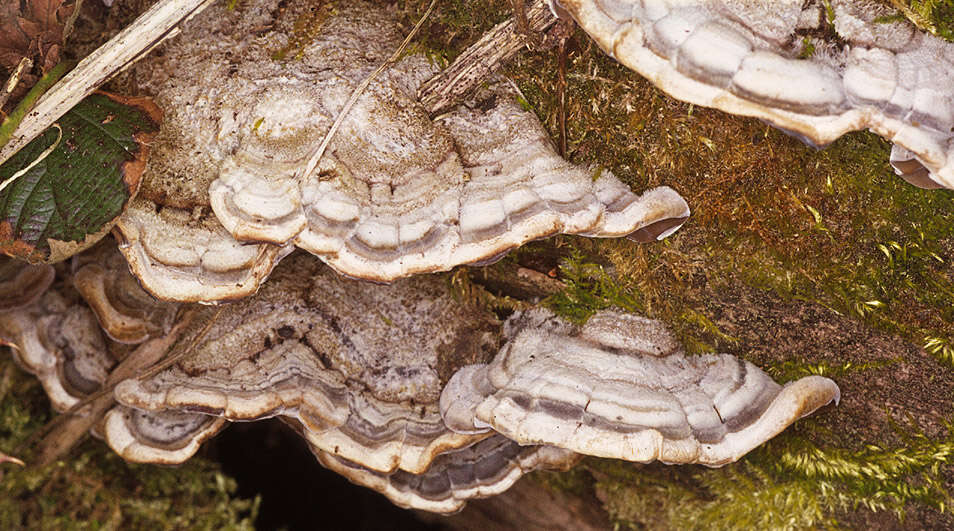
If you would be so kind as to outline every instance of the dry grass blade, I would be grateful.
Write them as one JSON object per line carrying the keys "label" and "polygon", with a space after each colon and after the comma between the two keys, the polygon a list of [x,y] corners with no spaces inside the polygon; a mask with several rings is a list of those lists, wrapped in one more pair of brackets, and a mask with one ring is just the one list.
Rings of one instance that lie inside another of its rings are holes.
{"label": "dry grass blade", "polygon": [[400,58],[411,41],[417,34],[434,9],[437,0],[432,0],[423,15],[394,53],[371,74],[356,88],[319,145],[310,158],[300,177],[305,178],[312,174],[341,124],[357,100],[375,78],[388,67]]}
{"label": "dry grass blade", "polygon": [[21,122],[7,143],[0,147],[0,165],[44,131],[55,121],[106,81],[138,60],[166,38],[176,34],[178,26],[211,5],[214,0],[161,0],[137,19],[129,26],[87,57],[48,92],[42,96],[31,112],[30,119]]}

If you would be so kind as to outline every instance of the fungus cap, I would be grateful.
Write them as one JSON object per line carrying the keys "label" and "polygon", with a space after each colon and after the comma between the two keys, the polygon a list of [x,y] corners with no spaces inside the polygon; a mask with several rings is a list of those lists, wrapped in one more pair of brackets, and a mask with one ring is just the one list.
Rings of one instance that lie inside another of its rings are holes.
{"label": "fungus cap", "polygon": [[[823,3],[795,1],[697,0],[670,2],[639,0],[550,0],[572,16],[605,52],[651,81],[662,90],[680,100],[746,116],[755,116],[814,145],[826,145],[847,132],[867,128],[910,153],[912,161],[926,168],[920,176],[906,179],[917,187],[954,187],[954,44],[900,21],[886,21],[895,12],[879,3],[854,0],[833,0]],[[900,176],[910,175],[909,170],[898,170]]]}
{"label": "fungus cap", "polygon": [[[716,467],[733,461],[780,432],[792,422],[839,397],[838,387],[829,379],[812,375],[781,387],[754,365],[729,355],[688,356],[670,348],[675,340],[656,323],[611,310],[596,314],[583,328],[571,325],[540,309],[513,316],[507,326],[509,341],[490,364],[465,366],[450,379],[440,399],[441,412],[449,429],[472,435],[493,430],[519,443],[553,445],[584,454],[642,462],[695,463]],[[662,348],[645,348],[656,341]]]}
{"label": "fungus cap", "polygon": [[125,380],[117,385],[114,396],[123,405],[149,411],[181,411],[218,416],[235,422],[278,416],[292,417],[301,423],[303,436],[313,445],[374,470],[389,472],[399,469],[422,473],[436,455],[486,437],[457,434],[444,427],[437,404],[443,382],[460,366],[490,358],[496,349],[499,325],[491,313],[453,299],[444,280],[436,276],[409,279],[389,285],[376,285],[342,278],[308,254],[299,254],[280,263],[272,278],[254,297],[224,306],[190,356],[150,378]]}
{"label": "fungus cap", "polygon": [[346,477],[352,482],[378,491],[399,507],[446,514],[461,511],[469,499],[489,497],[504,492],[525,474],[540,468],[567,470],[583,456],[566,450],[550,446],[522,446],[500,435],[496,435],[464,448],[443,453],[435,459],[428,470],[420,474],[413,474],[399,470],[389,474],[382,474],[317,449],[312,450],[322,465]]}
{"label": "fungus cap", "polygon": [[153,93],[165,116],[139,199],[117,226],[125,241],[124,254],[148,290],[160,297],[188,301],[241,297],[252,292],[284,254],[274,249],[295,245],[314,254],[346,276],[386,282],[417,273],[449,270],[457,264],[490,262],[530,240],[562,233],[653,241],[674,232],[690,216],[687,204],[672,188],[658,187],[638,196],[607,171],[576,167],[559,157],[535,115],[518,104],[516,90],[502,80],[494,80],[472,100],[432,119],[416,98],[417,88],[438,71],[425,57],[413,53],[402,58],[376,77],[346,116],[313,173],[305,176],[307,163],[352,92],[399,44],[402,36],[392,12],[361,3],[338,8],[292,62],[273,59],[274,52],[293,42],[293,20],[300,5],[273,11],[284,14],[264,25],[260,19],[274,2],[262,0],[239,13],[214,6],[188,24],[163,55],[147,58],[136,67],[143,90]]}

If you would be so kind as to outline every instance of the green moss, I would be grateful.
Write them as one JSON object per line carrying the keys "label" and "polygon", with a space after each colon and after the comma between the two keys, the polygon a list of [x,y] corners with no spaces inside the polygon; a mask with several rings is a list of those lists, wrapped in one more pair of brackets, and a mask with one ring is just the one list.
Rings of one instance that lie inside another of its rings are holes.
{"label": "green moss", "polygon": [[954,41],[954,0],[884,0],[889,4],[901,11],[900,16],[905,18],[919,27],[949,41]]}
{"label": "green moss", "polygon": [[923,347],[936,358],[940,362],[946,365],[950,368],[954,369],[954,339],[947,337],[926,334],[924,338]]}
{"label": "green moss", "polygon": [[[235,497],[236,483],[220,472],[217,466],[201,458],[193,458],[187,464],[173,468],[128,464],[99,441],[90,441],[77,449],[66,459],[41,468],[29,466],[21,468],[9,463],[0,466],[0,529],[86,529],[90,528],[129,529],[250,529],[258,509],[258,500],[245,500]],[[0,450],[9,452],[49,419],[48,407],[38,381],[15,367],[6,350],[0,353]]]}
{"label": "green moss", "polygon": [[780,383],[790,382],[805,376],[814,375],[824,376],[836,380],[841,378],[850,373],[867,371],[884,367],[897,363],[900,360],[883,360],[861,363],[846,362],[839,364],[833,364],[824,362],[814,363],[805,361],[787,360],[786,361],[763,367],[764,370]]}
{"label": "green moss", "polygon": [[727,343],[736,344],[740,340],[725,333],[703,313],[692,308],[688,308],[682,313],[681,318],[685,321],[692,324]]}
{"label": "green moss", "polygon": [[744,461],[715,470],[687,467],[679,469],[659,465],[643,466],[593,460],[587,464],[599,478],[596,488],[610,499],[608,508],[620,527],[641,527],[656,529],[798,529],[818,527],[841,527],[839,514],[863,507],[871,511],[892,511],[901,520],[910,506],[919,505],[945,511],[950,501],[950,494],[945,487],[942,469],[954,463],[954,437],[950,433],[940,441],[917,435],[904,447],[888,449],[873,445],[858,451],[823,450],[802,437],[784,437],[752,452]]}
{"label": "green moss", "polygon": [[421,55],[425,56],[431,65],[436,67],[442,69],[449,65],[451,61],[446,53],[442,50],[430,47],[417,42],[412,42],[407,47],[401,56]]}
{"label": "green moss", "polygon": [[[505,20],[510,16],[510,3],[505,0],[445,0],[438,3],[412,46],[406,53],[420,53],[425,55],[434,63],[442,66],[451,62],[469,45],[476,41],[484,31]],[[430,0],[414,0],[404,4],[404,23],[407,28],[412,27],[425,12]]]}
{"label": "green moss", "polygon": [[583,323],[596,312],[605,309],[615,307],[638,313],[642,310],[642,306],[638,301],[638,294],[633,290],[622,287],[607,273],[602,265],[587,262],[577,250],[562,262],[560,268],[561,276],[566,285],[566,289],[545,299],[542,303],[559,315],[575,323]]}
{"label": "green moss", "polygon": [[452,297],[463,304],[472,305],[492,310],[500,310],[506,313],[521,309],[525,309],[531,305],[526,302],[516,299],[508,295],[495,295],[482,286],[475,283],[469,274],[467,268],[461,267],[455,269],[452,273],[446,276],[447,283]]}
{"label": "green moss", "polygon": [[589,493],[592,486],[592,481],[588,471],[581,467],[577,467],[564,472],[550,471],[543,470],[534,472],[532,477],[536,480],[552,490],[566,492],[578,495],[585,495]]}
{"label": "green moss", "polygon": [[801,51],[798,56],[801,59],[806,59],[811,58],[814,54],[816,48],[814,44],[810,38],[806,36],[802,41],[802,47]]}

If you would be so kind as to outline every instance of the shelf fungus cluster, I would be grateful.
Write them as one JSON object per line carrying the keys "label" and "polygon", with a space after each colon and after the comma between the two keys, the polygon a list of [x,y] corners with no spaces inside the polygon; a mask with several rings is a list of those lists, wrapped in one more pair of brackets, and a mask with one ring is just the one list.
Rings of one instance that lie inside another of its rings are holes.
{"label": "shelf fungus cluster", "polygon": [[298,255],[283,262],[256,296],[224,307],[188,359],[148,379],[123,381],[114,389],[119,403],[150,411],[187,411],[219,416],[231,421],[247,421],[278,416],[290,419],[312,446],[386,474],[398,469],[420,474],[439,453],[468,445],[482,438],[457,434],[444,427],[437,404],[441,387],[440,373],[458,365],[484,359],[496,349],[495,324],[492,316],[454,301],[440,278],[428,277],[381,286],[342,279],[311,256]]}
{"label": "shelf fungus cluster", "polygon": [[[32,275],[34,285],[22,284],[22,307],[0,313],[0,340],[12,346],[22,364],[41,378],[57,409],[66,410],[105,387],[110,393],[102,418],[87,427],[129,461],[180,464],[228,423],[278,417],[303,436],[320,463],[359,484],[380,491],[397,505],[444,513],[460,510],[468,499],[501,493],[527,472],[540,468],[567,469],[585,454],[631,460],[720,465],[734,460],[800,418],[838,397],[838,388],[828,379],[812,376],[780,387],[758,368],[727,355],[688,357],[661,323],[614,310],[600,313],[578,328],[541,309],[518,312],[503,323],[488,309],[455,299],[445,276],[424,275],[381,285],[343,278],[309,254],[298,253],[283,261],[255,296],[217,307],[157,301],[138,287],[116,247],[104,243],[81,255],[51,284],[48,276]],[[28,277],[25,263],[13,276]]]}
{"label": "shelf fungus cluster", "polygon": [[54,408],[59,411],[66,410],[105,382],[106,376],[114,364],[94,315],[77,297],[65,297],[56,290],[48,290],[55,278],[54,267],[49,265],[32,265],[10,258],[0,257],[0,292],[3,296],[0,308],[0,344],[11,345],[14,356],[21,366],[38,377]]}
{"label": "shelf fungus cluster", "polygon": [[[306,249],[346,276],[386,282],[416,273],[448,270],[458,264],[487,263],[530,240],[563,233],[653,241],[673,233],[689,216],[688,204],[673,190],[662,186],[637,195],[607,171],[576,167],[558,156],[538,119],[516,101],[516,88],[496,79],[471,100],[438,117],[430,117],[415,95],[420,85],[439,71],[423,54],[408,54],[380,73],[354,103],[312,172],[307,165],[355,89],[398,47],[402,36],[390,10],[364,4],[336,5],[334,12],[316,16],[305,3],[277,7],[278,1],[261,0],[231,12],[218,5],[188,24],[162,55],[146,58],[136,68],[141,90],[154,96],[165,115],[137,200],[118,224],[125,255],[148,291],[163,299],[205,301],[240,298],[254,292],[276,263],[294,247]],[[302,41],[302,25],[321,28]]]}
{"label": "shelf fungus cluster", "polygon": [[954,45],[895,18],[889,6],[858,0],[781,0],[770,2],[739,0],[551,0],[557,11],[569,13],[606,52],[675,98],[737,114],[757,117],[817,145],[825,145],[847,132],[867,128],[893,143],[890,161],[896,172],[914,185],[926,188],[954,188]]}
{"label": "shelf fungus cluster", "polygon": [[[535,468],[566,469],[585,455],[649,462],[723,464],[736,460],[798,419],[839,397],[835,383],[815,375],[781,386],[753,365],[727,355],[688,356],[661,323],[618,311],[604,311],[577,327],[541,309],[518,312],[503,322],[487,308],[454,298],[446,276],[413,274],[490,261],[525,242],[560,232],[651,241],[672,234],[690,214],[678,193],[664,186],[637,196],[608,172],[577,168],[557,156],[537,118],[517,103],[514,88],[497,79],[470,101],[434,118],[415,100],[418,87],[438,71],[422,55],[408,54],[383,71],[356,101],[312,172],[308,163],[356,87],[396,49],[401,36],[390,12],[361,2],[314,10],[306,3],[254,0],[233,11],[218,4],[188,24],[164,52],[137,65],[135,78],[166,112],[140,193],[113,231],[120,245],[104,242],[57,268],[0,262],[0,342],[11,346],[22,365],[39,377],[57,410],[71,410],[74,431],[93,432],[129,461],[180,464],[229,423],[279,417],[306,440],[320,463],[404,506],[449,514],[471,498],[495,495]],[[802,89],[821,123],[842,123],[830,113],[853,112]],[[937,175],[944,175],[915,143],[897,140]],[[746,26],[740,22],[720,31],[715,18],[714,50],[728,47],[717,39]],[[602,2],[597,13],[637,13],[636,8]],[[917,114],[923,128],[907,133],[911,139],[943,121]],[[906,113],[922,113],[921,88],[913,91]],[[777,93],[788,117],[807,112]],[[710,11],[689,11],[691,23],[708,24]],[[823,71],[827,63],[805,62],[804,70]],[[616,29],[639,30],[633,16]],[[787,59],[755,55],[770,66]],[[804,87],[822,82],[806,73]],[[192,303],[232,300],[217,307]]]}
{"label": "shelf fungus cluster", "polygon": [[[20,281],[9,292],[7,301],[21,301],[18,305],[0,309],[0,344],[8,345],[21,366],[38,377],[55,410],[66,412],[107,385],[110,377],[139,344],[167,333],[173,325],[177,304],[157,301],[139,287],[115,246],[101,244],[73,259],[74,270],[56,283],[53,267],[48,265],[31,265],[11,260],[0,267],[6,273],[19,272],[11,276]],[[110,410],[141,431],[143,439],[169,453],[191,445],[188,456],[195,452],[203,441],[220,431],[226,423],[221,419],[178,411],[154,414],[116,405]],[[106,432],[103,418],[89,425],[92,435],[102,438]]]}
{"label": "shelf fungus cluster", "polygon": [[441,396],[441,412],[448,427],[460,433],[475,434],[493,430],[521,444],[553,445],[586,454],[640,462],[691,463],[718,466],[733,462],[799,418],[840,397],[838,387],[829,379],[811,375],[782,387],[754,365],[729,355],[686,356],[661,322],[611,310],[597,313],[582,328],[568,324],[545,310],[539,309],[513,316],[505,325],[506,345],[491,363],[463,367],[449,381]]}

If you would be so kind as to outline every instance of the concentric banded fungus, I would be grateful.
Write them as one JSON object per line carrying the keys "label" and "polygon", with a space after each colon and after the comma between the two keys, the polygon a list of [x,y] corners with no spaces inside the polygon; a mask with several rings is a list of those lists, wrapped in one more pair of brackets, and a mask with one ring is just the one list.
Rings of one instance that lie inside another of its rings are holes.
{"label": "concentric banded fungus", "polygon": [[172,326],[178,305],[157,301],[144,291],[136,279],[129,271],[128,265],[112,241],[107,241],[100,244],[91,251],[75,256],[73,264],[73,284],[94,312],[106,334],[115,341],[128,344],[137,344],[149,338],[167,333]]}
{"label": "concentric banded fungus", "polygon": [[943,187],[930,177],[930,171],[920,163],[914,153],[895,144],[893,145],[890,153],[889,162],[895,173],[909,183],[924,189],[938,189]]}
{"label": "concentric banded fungus", "polygon": [[850,131],[868,128],[914,155],[902,168],[894,164],[900,176],[912,175],[920,164],[927,169],[921,176],[907,179],[917,186],[954,188],[954,45],[903,22],[885,22],[885,16],[893,13],[886,5],[856,0],[754,2],[746,0],[649,1],[645,0],[554,0],[593,37],[602,49],[676,98],[736,114],[757,117],[821,146]]}
{"label": "concentric banded fungus", "polygon": [[[136,356],[129,346],[115,343],[105,338],[99,325],[126,343],[167,335],[170,331],[177,305],[156,301],[143,292],[129,273],[124,260],[114,246],[104,243],[74,258],[75,273],[70,281],[61,282],[28,307],[0,313],[0,341],[12,346],[18,363],[38,376],[55,409],[67,410],[103,387],[125,362]],[[225,423],[224,419],[175,411],[157,413],[136,411],[120,406],[110,407],[109,397],[94,400],[70,419],[84,418],[89,421],[66,428],[55,439],[67,447],[89,430],[95,437],[103,437],[125,459],[165,464],[182,462],[193,454],[204,441],[219,431]],[[97,315],[81,302],[71,285],[79,291],[95,309]]]}
{"label": "concentric banded fungus", "polygon": [[103,435],[108,445],[118,454],[128,461],[169,465],[182,463],[196,453],[202,443],[222,430],[228,422],[224,419],[202,414],[177,411],[147,412],[117,405],[106,414]]}
{"label": "concentric banded fungus", "polygon": [[[674,190],[661,186],[638,197],[612,175],[574,167],[557,156],[536,116],[517,105],[513,90],[501,83],[492,84],[477,100],[432,120],[415,98],[418,86],[437,71],[424,55],[408,55],[379,75],[345,118],[313,175],[302,175],[305,165],[354,89],[399,46],[401,34],[391,12],[365,3],[338,7],[292,61],[277,61],[271,57],[295,45],[292,20],[307,6],[294,3],[274,12],[283,14],[280,19],[269,20],[275,1],[263,0],[236,12],[216,6],[190,24],[162,56],[147,59],[139,68],[139,79],[165,111],[164,123],[143,184],[143,196],[167,207],[173,197],[182,209],[204,208],[208,200],[221,224],[238,240],[304,247],[347,276],[386,281],[420,272],[447,270],[457,264],[488,262],[526,241],[562,232],[607,237],[632,235],[639,240],[654,240],[674,232],[690,214],[687,205]],[[139,203],[119,226],[130,246],[124,250],[137,274],[158,262],[175,267],[207,266],[182,237],[179,244],[150,243],[149,237],[165,238],[164,230],[151,227],[165,211],[153,215],[149,204]],[[155,278],[152,274],[140,276],[150,291],[165,297],[177,289],[173,281]],[[264,257],[248,249],[249,265],[267,272]],[[257,274],[244,277],[250,284],[261,280]],[[170,285],[161,294],[156,282]],[[162,245],[175,249],[160,256]],[[218,235],[219,228],[203,228]]]}
{"label": "concentric banded fungus", "polygon": [[461,510],[469,499],[492,496],[504,492],[525,474],[540,468],[567,470],[583,456],[570,451],[550,446],[522,446],[502,436],[496,435],[465,448],[444,453],[437,457],[426,472],[416,475],[400,470],[390,474],[379,473],[320,450],[313,449],[315,455],[324,466],[344,476],[354,483],[370,488],[383,494],[396,505],[406,508],[442,513],[452,513]]}
{"label": "concentric banded fungus", "polygon": [[0,256],[0,312],[22,307],[32,303],[43,294],[54,280],[55,274],[53,267],[47,264],[32,265],[16,259]]}
{"label": "concentric banded fungus", "polygon": [[255,297],[224,307],[192,355],[150,379],[122,381],[114,391],[121,404],[149,411],[181,411],[216,415],[231,420],[249,420],[284,415],[299,420],[310,444],[377,471],[390,472],[396,468],[422,473],[436,455],[448,450],[465,446],[485,437],[457,434],[444,427],[437,405],[442,383],[460,366],[490,358],[495,351],[499,327],[492,315],[452,299],[444,280],[438,277],[410,279],[386,287],[342,279],[312,256],[298,255],[283,262]]}
{"label": "concentric banded fungus", "polygon": [[9,312],[0,312],[0,343],[11,346],[15,357],[21,366],[38,377],[55,410],[66,410],[87,395],[100,387],[116,362],[110,354],[99,326],[93,313],[84,305],[71,303],[59,291],[46,291],[39,300],[30,306]]}
{"label": "concentric banded fungus", "polygon": [[285,252],[279,247],[267,244],[242,244],[230,236],[221,226],[208,209],[197,203],[194,211],[165,205],[141,196],[133,201],[116,226],[115,234],[120,241],[120,248],[134,274],[151,294],[161,299],[188,302],[202,302],[237,299],[253,294]]}
{"label": "concentric banded fungus", "polygon": [[442,414],[449,428],[466,433],[494,430],[521,444],[548,444],[591,455],[646,462],[658,459],[667,463],[698,463],[716,467],[731,462],[775,435],[797,419],[840,397],[837,386],[829,379],[813,375],[780,387],[756,366],[728,355],[688,356],[671,348],[676,343],[658,322],[612,311],[599,313],[580,329],[564,322],[543,310],[534,310],[511,318],[504,334],[510,339],[491,364],[465,367],[455,374],[444,390],[440,402]]}

